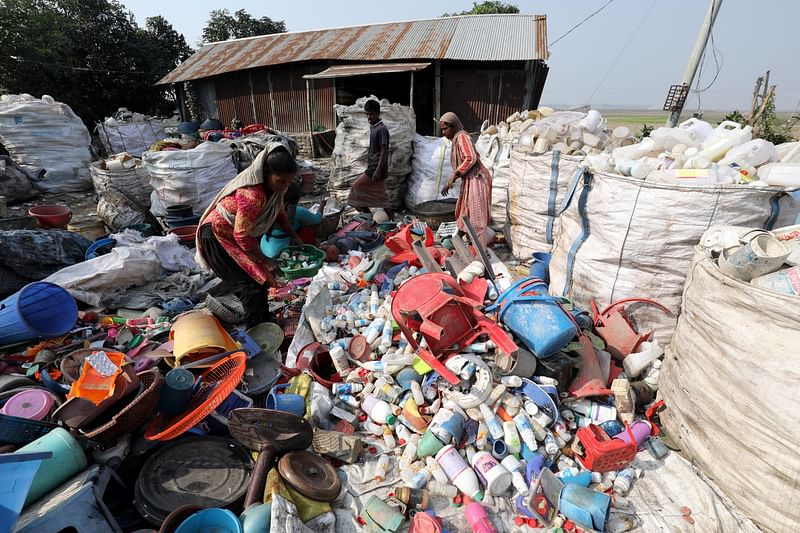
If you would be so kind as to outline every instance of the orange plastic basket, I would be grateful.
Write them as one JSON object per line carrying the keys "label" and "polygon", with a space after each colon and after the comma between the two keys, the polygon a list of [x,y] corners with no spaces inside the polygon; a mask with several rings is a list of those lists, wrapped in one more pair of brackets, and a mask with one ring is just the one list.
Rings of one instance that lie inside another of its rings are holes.
{"label": "orange plastic basket", "polygon": [[92,367],[86,359],[83,360],[81,373],[78,379],[72,385],[67,397],[69,399],[77,397],[86,399],[97,405],[108,398],[114,395],[116,379],[122,372],[122,366],[126,361],[123,353],[98,349],[93,351],[101,352],[105,352],[109,360],[120,369],[110,376],[102,376]]}
{"label": "orange plastic basket", "polygon": [[181,435],[199,423],[216,409],[231,393],[239,384],[245,372],[246,354],[242,352],[237,352],[221,360],[204,372],[200,378],[200,386],[193,395],[187,408],[183,413],[167,418],[159,413],[148,426],[145,435],[145,439],[153,441],[165,441],[173,439]]}

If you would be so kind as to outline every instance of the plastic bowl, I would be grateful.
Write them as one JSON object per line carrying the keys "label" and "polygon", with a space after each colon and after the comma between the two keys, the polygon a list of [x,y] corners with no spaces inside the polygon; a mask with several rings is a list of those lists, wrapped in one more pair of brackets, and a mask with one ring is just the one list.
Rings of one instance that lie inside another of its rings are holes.
{"label": "plastic bowl", "polygon": [[40,205],[30,208],[28,213],[35,218],[38,226],[44,228],[66,228],[72,216],[72,212],[69,207],[60,205]]}
{"label": "plastic bowl", "polygon": [[243,529],[241,524],[235,514],[228,510],[217,508],[210,508],[199,511],[188,518],[176,529],[176,533],[202,533],[206,532],[225,533],[243,533]]}
{"label": "plastic bowl", "polygon": [[186,226],[183,226],[171,229],[168,233],[177,235],[182,244],[190,244],[194,242],[197,234],[198,226],[196,225],[190,225]]}

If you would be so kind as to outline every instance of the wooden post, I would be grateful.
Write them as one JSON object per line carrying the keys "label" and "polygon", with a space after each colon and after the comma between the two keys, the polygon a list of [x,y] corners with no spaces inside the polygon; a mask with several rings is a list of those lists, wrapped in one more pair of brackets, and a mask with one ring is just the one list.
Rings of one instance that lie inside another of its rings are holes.
{"label": "wooden post", "polygon": [[273,96],[273,88],[271,76],[271,70],[268,70],[268,87],[269,93],[270,107],[272,118],[272,122],[271,126],[277,129],[282,129],[278,124],[274,99]]}
{"label": "wooden post", "polygon": [[438,121],[442,114],[441,107],[441,61],[437,59],[434,64],[434,115],[434,133],[438,134]]}
{"label": "wooden post", "polygon": [[254,123],[258,123],[259,122],[256,110],[254,95],[253,83],[252,76],[252,69],[248,73],[248,77],[250,92],[252,111],[253,115]]}
{"label": "wooden post", "polygon": [[312,125],[312,118],[311,95],[311,81],[313,80],[306,79],[306,106],[308,118],[308,131],[310,134],[313,130]]}
{"label": "wooden post", "polygon": [[410,89],[409,106],[413,111],[414,105],[413,106],[414,95],[414,71],[410,71]]}

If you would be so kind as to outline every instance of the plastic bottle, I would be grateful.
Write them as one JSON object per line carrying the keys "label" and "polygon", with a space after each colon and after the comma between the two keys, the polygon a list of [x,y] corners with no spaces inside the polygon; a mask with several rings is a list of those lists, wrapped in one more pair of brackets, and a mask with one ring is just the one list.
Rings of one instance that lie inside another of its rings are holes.
{"label": "plastic bottle", "polygon": [[382,317],[378,317],[368,326],[364,333],[364,335],[368,344],[371,345],[378,339],[382,332],[385,321]]}
{"label": "plastic bottle", "polygon": [[393,333],[392,322],[391,320],[386,320],[383,327],[381,335],[381,339],[379,349],[382,353],[386,353],[392,345],[392,337]]}
{"label": "plastic bottle", "polygon": [[505,492],[511,484],[511,475],[500,463],[497,459],[487,452],[482,451],[475,454],[470,462],[478,477],[489,494],[499,495]]}
{"label": "plastic bottle", "polygon": [[362,410],[374,421],[382,424],[385,423],[392,425],[397,421],[390,404],[384,401],[371,394],[368,394],[363,397],[361,405]]}
{"label": "plastic bottle", "polygon": [[372,318],[377,316],[380,303],[379,295],[377,286],[373,285],[369,299],[369,311]]}
{"label": "plastic bottle", "polygon": [[496,404],[501,400],[506,391],[506,386],[502,384],[499,384],[494,387],[490,393],[489,397],[486,402],[488,405],[492,406]]}
{"label": "plastic bottle", "polygon": [[472,498],[477,500],[481,500],[483,496],[476,473],[469,466],[465,460],[452,445],[447,445],[438,452],[436,456],[437,461],[445,472],[452,483],[462,492]]}
{"label": "plastic bottle", "polygon": [[446,482],[435,479],[429,482],[428,487],[430,494],[434,495],[443,496],[449,499],[452,499],[456,497],[458,493],[458,489],[454,486]]}
{"label": "plastic bottle", "polygon": [[523,467],[520,461],[516,457],[509,455],[500,462],[502,466],[512,474],[512,484],[518,493],[525,493],[529,489],[528,485],[525,481],[523,473]]}
{"label": "plastic bottle", "polygon": [[550,456],[554,456],[559,452],[559,448],[557,443],[556,443],[555,439],[551,433],[547,432],[544,440],[546,453]]}
{"label": "plastic bottle", "polygon": [[401,463],[410,464],[415,461],[417,453],[417,443],[411,440],[406,446],[401,456],[400,461]]}
{"label": "plastic bottle", "polygon": [[504,434],[502,426],[499,420],[486,403],[481,403],[480,406],[481,413],[491,435],[494,440],[499,440],[503,438]]}
{"label": "plastic bottle", "polygon": [[649,422],[643,420],[639,420],[630,425],[630,431],[633,435],[633,442],[627,429],[614,436],[613,438],[628,443],[634,443],[638,449],[650,436],[653,428]]}
{"label": "plastic bottle", "polygon": [[412,488],[421,489],[427,485],[431,478],[431,474],[426,468],[422,468],[414,474],[409,484]]}
{"label": "plastic bottle", "polygon": [[611,406],[590,400],[582,399],[569,404],[570,409],[574,412],[588,417],[597,423],[601,423],[610,420],[615,420],[617,416],[616,409]]}
{"label": "plastic bottle", "polygon": [[361,424],[361,429],[370,433],[374,435],[382,437],[384,433],[384,429],[382,425],[376,423],[366,418]]}
{"label": "plastic bottle", "polygon": [[399,424],[395,426],[395,431],[398,441],[398,445],[402,446],[410,442],[412,436],[409,429],[403,424]]}
{"label": "plastic bottle", "polygon": [[657,156],[661,151],[655,140],[649,137],[636,144],[617,148],[612,151],[612,157],[615,161],[620,160],[637,160],[649,156]]}
{"label": "plastic bottle", "polygon": [[705,157],[714,162],[721,160],[726,154],[732,148],[750,141],[752,137],[752,126],[747,126],[743,127],[739,124],[731,121],[724,121],[702,142],[701,146],[702,150],[694,158]]}
{"label": "plastic bottle", "polygon": [[419,383],[415,381],[412,381],[410,387],[411,393],[414,400],[417,406],[421,406],[425,404],[425,398],[423,394],[422,389]]}
{"label": "plastic bottle", "polygon": [[626,468],[619,472],[613,482],[614,491],[622,496],[624,496],[630,491],[635,474],[634,469]]}
{"label": "plastic bottle", "polygon": [[518,376],[514,375],[510,375],[501,377],[501,383],[507,387],[513,388],[522,386],[522,378]]}
{"label": "plastic bottle", "polygon": [[681,123],[676,127],[691,134],[693,138],[697,140],[700,143],[704,142],[707,138],[714,130],[713,126],[707,122],[701,120],[694,117],[692,117]]}
{"label": "plastic bottle", "polygon": [[384,442],[386,446],[389,450],[395,449],[397,447],[397,443],[393,432],[390,426],[386,425],[383,429],[383,436]]}
{"label": "plastic bottle", "polygon": [[497,533],[482,505],[477,502],[470,502],[465,509],[465,515],[473,533]]}
{"label": "plastic bottle", "polygon": [[[519,413],[514,417],[513,421],[518,431],[521,438],[528,448],[532,450],[535,450],[537,446],[535,433],[530,420],[525,413]],[[542,428],[542,438],[544,438],[544,431]]]}
{"label": "plastic bottle", "polygon": [[350,394],[354,394],[363,391],[364,387],[363,383],[334,383],[332,387],[332,391],[334,395]]}
{"label": "plastic bottle", "polygon": [[641,160],[635,160],[615,159],[615,170],[622,175],[633,177],[637,179],[645,179],[652,169],[646,162]]}
{"label": "plastic bottle", "polygon": [[510,453],[515,455],[520,453],[521,447],[520,436],[518,432],[514,420],[510,421],[504,421],[502,425],[504,433],[504,441],[506,444]]}
{"label": "plastic bottle", "polygon": [[594,133],[600,131],[603,122],[603,118],[602,114],[598,110],[590,109],[587,114],[583,119],[579,121],[578,126],[583,129],[589,132]]}
{"label": "plastic bottle", "polygon": [[385,454],[381,454],[379,457],[376,468],[376,472],[374,476],[374,480],[381,481],[385,479],[388,473],[389,468],[390,460],[389,456]]}
{"label": "plastic bottle", "polygon": [[639,376],[643,370],[655,360],[659,358],[663,355],[664,351],[658,344],[655,339],[649,343],[648,341],[642,342],[637,352],[629,354],[623,361],[623,365],[625,370],[625,374],[630,378],[635,378]]}
{"label": "plastic bottle", "polygon": [[653,391],[657,390],[662,362],[659,358],[658,360],[653,361],[643,377],[642,381]]}
{"label": "plastic bottle", "polygon": [[521,401],[519,397],[510,393],[506,393],[501,400],[502,406],[510,417],[514,416],[520,412],[521,405]]}
{"label": "plastic bottle", "polygon": [[448,480],[447,476],[444,471],[434,457],[426,457],[425,461],[426,467],[431,473],[435,480],[446,484]]}
{"label": "plastic bottle", "polygon": [[752,167],[757,167],[769,162],[773,162],[778,160],[778,153],[774,144],[763,139],[753,139],[753,140],[732,148],[728,152],[719,162],[720,165],[726,165],[736,164],[741,166],[746,165]]}
{"label": "plastic bottle", "polygon": [[344,349],[338,344],[332,344],[329,350],[330,357],[333,363],[333,364],[340,376],[345,377],[350,371],[350,367],[348,359]]}
{"label": "plastic bottle", "polygon": [[488,426],[482,421],[480,421],[479,424],[476,439],[476,447],[481,450],[484,450],[488,448],[488,437],[489,433]]}
{"label": "plastic bottle", "polygon": [[356,408],[360,408],[360,403],[356,397],[350,394],[342,394],[338,396],[341,401],[350,407]]}

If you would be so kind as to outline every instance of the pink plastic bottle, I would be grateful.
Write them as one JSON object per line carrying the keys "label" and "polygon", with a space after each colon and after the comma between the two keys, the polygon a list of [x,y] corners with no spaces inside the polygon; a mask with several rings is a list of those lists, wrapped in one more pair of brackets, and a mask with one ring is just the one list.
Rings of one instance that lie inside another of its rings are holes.
{"label": "pink plastic bottle", "polygon": [[477,502],[472,502],[466,505],[465,514],[468,522],[472,528],[473,533],[497,533],[482,505]]}

